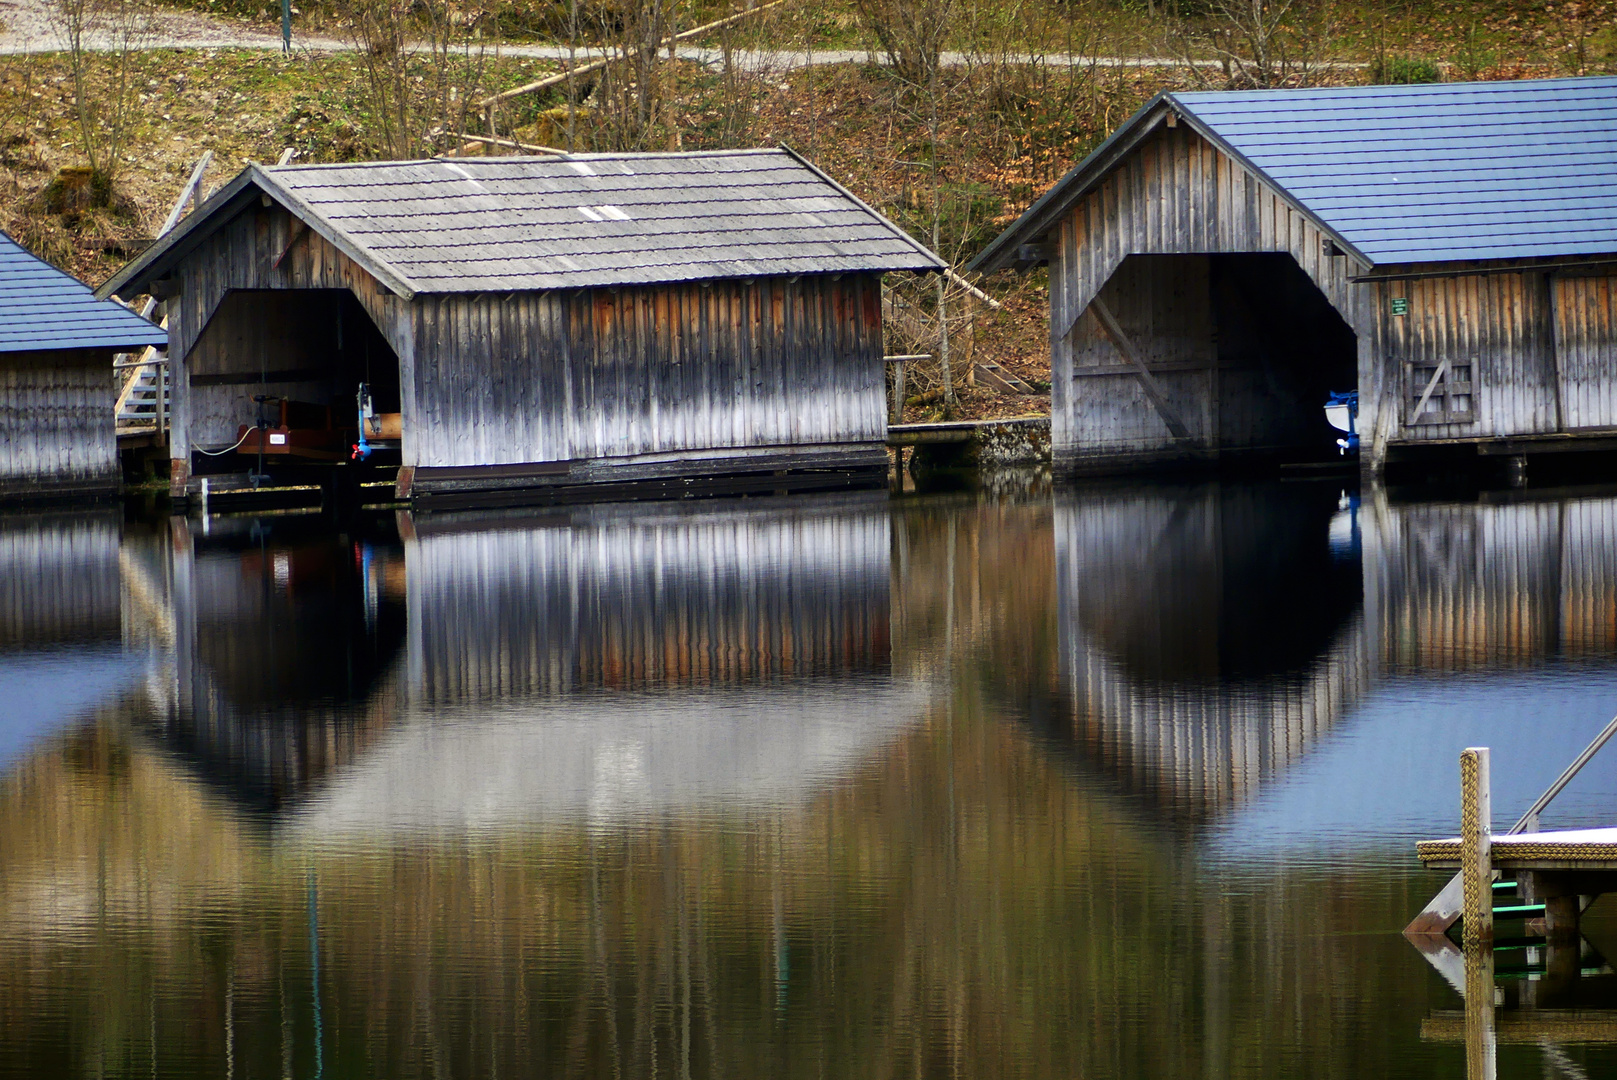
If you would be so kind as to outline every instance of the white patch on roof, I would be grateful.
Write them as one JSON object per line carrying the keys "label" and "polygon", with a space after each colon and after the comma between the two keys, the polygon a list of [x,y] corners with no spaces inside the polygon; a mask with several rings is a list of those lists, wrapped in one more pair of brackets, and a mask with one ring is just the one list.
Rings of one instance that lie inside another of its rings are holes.
{"label": "white patch on roof", "polygon": [[597,175],[593,169],[586,163],[577,161],[567,161],[566,164],[580,174],[588,176],[593,176]]}
{"label": "white patch on roof", "polygon": [[577,206],[579,213],[592,221],[602,221],[606,219],[594,208],[587,206]]}
{"label": "white patch on roof", "polygon": [[600,205],[593,208],[606,219],[622,221],[632,220],[630,215],[617,206],[611,205]]}

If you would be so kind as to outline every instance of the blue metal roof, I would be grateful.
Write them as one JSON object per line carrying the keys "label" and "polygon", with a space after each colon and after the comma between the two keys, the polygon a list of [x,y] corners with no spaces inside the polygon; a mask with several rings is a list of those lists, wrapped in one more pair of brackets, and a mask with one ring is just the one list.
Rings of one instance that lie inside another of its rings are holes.
{"label": "blue metal roof", "polygon": [[29,253],[8,236],[0,232],[0,353],[60,349],[101,348],[125,350],[147,345],[166,346],[167,332],[114,301],[97,300],[88,286]]}
{"label": "blue metal roof", "polygon": [[1166,95],[1192,122],[1216,138],[1375,264],[1617,253],[1617,77],[1268,91],[1174,93]]}

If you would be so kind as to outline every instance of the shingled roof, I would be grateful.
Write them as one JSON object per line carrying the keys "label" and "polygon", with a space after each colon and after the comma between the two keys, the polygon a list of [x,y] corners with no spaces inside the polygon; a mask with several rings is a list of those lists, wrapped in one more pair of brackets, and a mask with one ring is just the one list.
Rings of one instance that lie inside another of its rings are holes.
{"label": "shingled roof", "polygon": [[1591,255],[1617,252],[1617,77],[1451,84],[1160,94],[1055,186],[973,263],[971,269],[992,270],[1015,262],[1016,247],[1041,237],[1079,199],[1103,179],[1144,134],[1172,113],[1280,192],[1368,266],[1470,260]]}
{"label": "shingled roof", "polygon": [[90,348],[125,350],[148,345],[166,345],[167,332],[115,302],[97,299],[88,286],[29,253],[8,236],[0,232],[0,353]]}
{"label": "shingled roof", "polygon": [[256,189],[269,195],[400,294],[537,290],[835,272],[938,271],[946,265],[906,233],[792,151],[773,150],[449,159],[293,167],[249,167],[171,234],[113,277],[102,294],[139,290],[209,232],[234,216]]}

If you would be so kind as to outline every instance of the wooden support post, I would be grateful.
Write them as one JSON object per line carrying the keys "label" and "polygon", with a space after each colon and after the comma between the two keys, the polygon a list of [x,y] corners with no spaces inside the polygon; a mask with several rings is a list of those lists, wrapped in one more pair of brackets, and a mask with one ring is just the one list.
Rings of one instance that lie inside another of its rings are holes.
{"label": "wooden support post", "polygon": [[1112,313],[1098,294],[1090,303],[1088,310],[1093,313],[1103,331],[1127,362],[1135,368],[1136,374],[1147,396],[1175,439],[1187,441],[1191,439],[1190,431],[1177,412],[1168,402],[1162,388],[1148,368]]}
{"label": "wooden support post", "polygon": [[1579,936],[1580,898],[1575,892],[1564,895],[1546,895],[1541,898],[1545,906],[1545,936],[1552,945],[1578,944]]}
{"label": "wooden support post", "polygon": [[893,401],[891,407],[891,423],[898,424],[903,422],[903,413],[906,397],[907,363],[912,361],[931,360],[931,354],[904,354],[885,356],[885,363],[893,366]]}
{"label": "wooden support post", "polygon": [[1490,750],[1485,747],[1466,748],[1461,755],[1461,865],[1464,895],[1462,935],[1466,949],[1491,949],[1493,933],[1491,829]]}

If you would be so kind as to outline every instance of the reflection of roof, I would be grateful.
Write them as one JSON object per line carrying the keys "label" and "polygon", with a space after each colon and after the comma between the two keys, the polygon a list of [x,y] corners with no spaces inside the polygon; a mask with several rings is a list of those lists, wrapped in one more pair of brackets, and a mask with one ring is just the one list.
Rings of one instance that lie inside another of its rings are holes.
{"label": "reflection of roof", "polygon": [[1073,698],[1074,714],[1071,737],[1129,788],[1141,791],[1170,813],[1197,821],[1216,816],[1247,800],[1259,786],[1285,771],[1317,742],[1368,689],[1371,659],[1362,620],[1357,618],[1310,670],[1292,678],[1242,684],[1168,685],[1132,677],[1074,626],[1061,646],[1062,681]]}
{"label": "reflection of roof", "polygon": [[364,163],[268,168],[251,166],[212,197],[202,209],[102,287],[103,295],[134,290],[235,214],[228,208],[262,190],[400,295],[570,288],[820,273],[943,269],[944,264],[919,243],[789,149],[648,154],[598,154]]}
{"label": "reflection of roof", "polygon": [[0,352],[89,348],[124,349],[147,345],[166,346],[167,333],[139,315],[110,300],[97,300],[89,287],[26,251],[8,236],[0,232]]}
{"label": "reflection of roof", "polygon": [[335,777],[326,789],[287,818],[291,834],[314,840],[374,832],[463,830],[565,821],[613,820],[720,804],[797,802],[865,761],[921,716],[929,698],[923,685],[872,678],[794,681],[743,690],[670,694],[580,694],[497,707],[419,712],[358,763]]}

